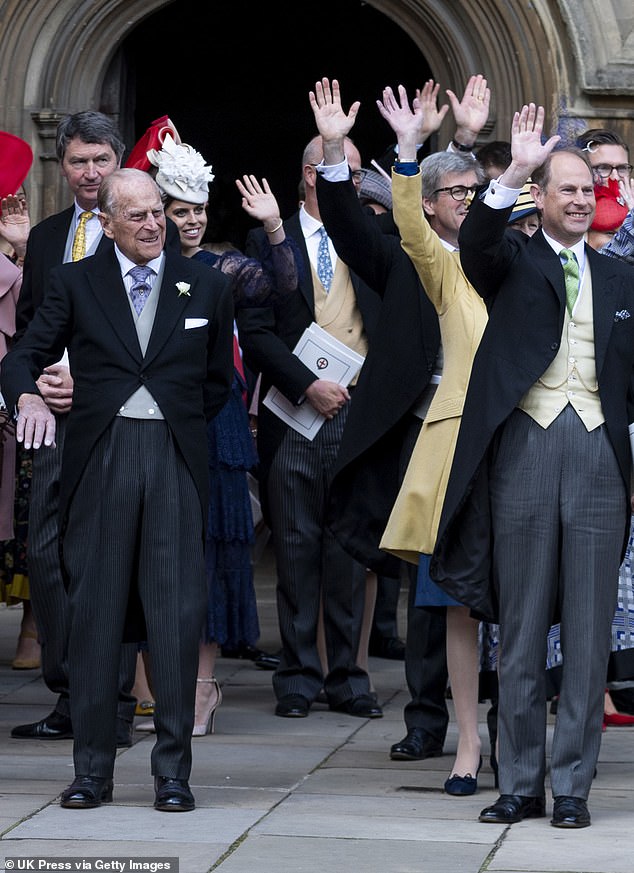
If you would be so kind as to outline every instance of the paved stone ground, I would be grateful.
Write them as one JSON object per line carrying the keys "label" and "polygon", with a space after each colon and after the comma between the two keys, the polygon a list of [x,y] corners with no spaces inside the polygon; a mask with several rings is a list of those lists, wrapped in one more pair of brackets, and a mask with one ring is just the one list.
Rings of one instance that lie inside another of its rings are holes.
{"label": "paved stone ground", "polygon": [[[390,762],[389,746],[404,735],[402,711],[408,699],[402,663],[371,658],[371,674],[384,709],[384,719],[367,721],[331,712],[317,703],[306,720],[275,718],[270,674],[244,661],[219,659],[217,674],[223,685],[224,700],[216,719],[216,734],[194,739],[194,764],[191,782],[197,803],[196,811],[181,816],[154,812],[149,760],[153,736],[136,731],[133,748],[118,751],[114,803],[92,811],[61,810],[57,796],[72,779],[72,741],[20,741],[9,738],[11,726],[40,718],[50,711],[54,698],[41,681],[39,671],[14,671],[10,668],[21,615],[20,608],[0,607],[0,869],[11,869],[4,858],[54,857],[78,870],[121,869],[104,865],[110,859],[177,858],[179,873],[322,873],[579,873],[634,873],[634,795],[633,728],[611,728],[604,734],[598,773],[590,799],[593,827],[575,832],[551,828],[547,819],[526,821],[509,827],[477,823],[478,811],[497,797],[487,756],[479,780],[479,792],[471,798],[451,798],[441,791],[456,747],[455,727],[452,721],[443,757],[421,762]],[[269,548],[265,550],[256,568],[263,648],[278,649],[274,594],[274,568]],[[480,707],[483,748],[488,754],[485,705]]]}

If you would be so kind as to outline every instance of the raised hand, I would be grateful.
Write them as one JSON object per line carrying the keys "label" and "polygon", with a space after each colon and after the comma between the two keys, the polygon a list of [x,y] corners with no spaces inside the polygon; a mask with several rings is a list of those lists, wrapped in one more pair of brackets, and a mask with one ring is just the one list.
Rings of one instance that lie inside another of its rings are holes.
{"label": "raised hand", "polygon": [[0,235],[10,243],[19,258],[23,258],[26,250],[26,245],[30,229],[30,221],[26,199],[15,195],[9,195],[0,201],[2,213],[0,217]]}
{"label": "raised hand", "polygon": [[634,179],[629,176],[623,179],[619,179],[619,192],[630,212],[634,207]]}
{"label": "raised hand", "polygon": [[416,160],[417,146],[425,139],[422,139],[425,122],[420,102],[414,101],[413,108],[410,108],[405,87],[398,85],[398,99],[390,86],[384,87],[382,99],[376,101],[380,113],[390,126],[397,137],[399,156],[401,160]]}
{"label": "raised hand", "polygon": [[347,114],[343,109],[341,102],[340,89],[338,80],[332,79],[332,87],[329,78],[323,78],[315,83],[315,91],[309,91],[309,99],[319,133],[324,141],[342,141],[347,136],[354,125],[360,105],[359,101],[353,102]]}
{"label": "raised hand", "polygon": [[487,85],[487,81],[482,74],[470,76],[461,100],[449,89],[446,93],[450,102],[456,126],[456,140],[464,145],[470,146],[474,144],[478,135],[488,118],[489,113],[491,93]]}
{"label": "raised hand", "polygon": [[419,141],[419,145],[423,143],[431,134],[439,130],[444,119],[449,109],[449,103],[438,109],[437,100],[440,85],[430,78],[424,85],[422,90],[417,90],[413,103],[414,109],[418,108],[422,111],[423,119],[423,127],[420,134],[423,138]]}
{"label": "raised hand", "polygon": [[266,179],[262,178],[261,184],[254,175],[245,175],[241,179],[236,179],[236,184],[242,196],[241,206],[250,217],[263,223],[266,229],[270,230],[280,223],[280,212],[278,203]]}
{"label": "raised hand", "polygon": [[500,181],[506,186],[505,176],[508,172],[519,177],[526,175],[520,185],[512,185],[508,187],[521,187],[534,169],[542,164],[555,147],[561,138],[559,135],[551,136],[549,140],[542,144],[542,132],[544,128],[544,107],[529,103],[513,116],[513,123],[511,127],[511,152],[512,158],[511,165],[503,175]]}

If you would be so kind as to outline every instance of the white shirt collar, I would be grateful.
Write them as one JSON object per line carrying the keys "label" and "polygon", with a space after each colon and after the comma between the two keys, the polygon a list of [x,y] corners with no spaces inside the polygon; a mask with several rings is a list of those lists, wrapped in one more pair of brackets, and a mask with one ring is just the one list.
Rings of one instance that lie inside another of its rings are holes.
{"label": "white shirt collar", "polygon": [[[115,244],[114,248],[117,259],[120,265],[122,276],[126,276],[133,267],[138,266],[134,262],[127,257]],[[159,256],[151,261],[147,262],[147,266],[153,271],[156,276],[159,272],[164,258],[164,254],[162,251]]]}

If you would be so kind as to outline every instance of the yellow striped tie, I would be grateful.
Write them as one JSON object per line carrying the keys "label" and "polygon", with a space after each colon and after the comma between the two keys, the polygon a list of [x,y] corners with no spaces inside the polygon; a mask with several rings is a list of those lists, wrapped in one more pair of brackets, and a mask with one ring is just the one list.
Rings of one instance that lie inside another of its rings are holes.
{"label": "yellow striped tie", "polygon": [[80,214],[79,222],[75,232],[72,248],[72,261],[77,261],[83,259],[86,253],[86,224],[93,216],[92,211],[85,211]]}

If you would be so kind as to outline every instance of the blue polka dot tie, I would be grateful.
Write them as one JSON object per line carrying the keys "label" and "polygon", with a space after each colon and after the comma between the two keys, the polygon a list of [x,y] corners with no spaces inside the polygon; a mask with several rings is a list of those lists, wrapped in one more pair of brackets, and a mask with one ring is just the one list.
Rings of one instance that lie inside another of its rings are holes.
{"label": "blue polka dot tie", "polygon": [[319,228],[320,238],[318,250],[317,269],[318,276],[327,293],[329,292],[333,277],[333,272],[328,243],[328,237],[325,229],[323,226]]}

